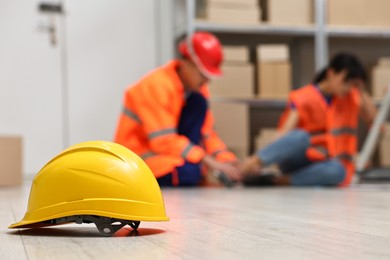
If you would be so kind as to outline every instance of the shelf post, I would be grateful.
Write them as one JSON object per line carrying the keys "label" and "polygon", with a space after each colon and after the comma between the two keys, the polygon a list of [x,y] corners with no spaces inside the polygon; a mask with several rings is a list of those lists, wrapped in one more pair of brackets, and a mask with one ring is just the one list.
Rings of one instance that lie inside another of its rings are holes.
{"label": "shelf post", "polygon": [[196,18],[196,11],[195,4],[195,0],[187,0],[186,3],[187,22],[187,36],[189,36],[193,34],[194,30],[194,22]]}
{"label": "shelf post", "polygon": [[364,143],[361,151],[358,157],[356,164],[356,172],[360,174],[365,170],[366,165],[373,153],[378,141],[383,123],[386,122],[390,107],[390,83],[388,86],[387,92],[381,103],[381,106],[377,114],[371,127],[367,137]]}
{"label": "shelf post", "polygon": [[317,72],[326,66],[328,61],[328,52],[329,54],[328,45],[328,38],[326,29],[327,5],[327,0],[315,0],[315,21],[316,25],[315,40],[315,68]]}

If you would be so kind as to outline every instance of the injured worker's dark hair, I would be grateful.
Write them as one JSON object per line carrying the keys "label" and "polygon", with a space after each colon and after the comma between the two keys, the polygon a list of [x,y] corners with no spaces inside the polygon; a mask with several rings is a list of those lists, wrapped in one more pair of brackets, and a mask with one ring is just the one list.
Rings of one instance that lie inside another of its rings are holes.
{"label": "injured worker's dark hair", "polygon": [[364,68],[362,64],[356,56],[352,54],[346,53],[337,53],[331,60],[328,66],[315,76],[314,81],[314,85],[326,79],[328,69],[331,69],[338,73],[345,70],[347,74],[344,81],[348,81],[354,79],[358,79],[367,82],[367,76]]}

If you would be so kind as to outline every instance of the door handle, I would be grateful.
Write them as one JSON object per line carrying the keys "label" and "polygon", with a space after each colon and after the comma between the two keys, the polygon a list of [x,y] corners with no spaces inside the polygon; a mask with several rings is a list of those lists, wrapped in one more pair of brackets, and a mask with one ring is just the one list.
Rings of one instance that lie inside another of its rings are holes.
{"label": "door handle", "polygon": [[63,7],[61,3],[42,2],[38,4],[38,8],[39,12],[46,16],[48,16],[48,20],[45,24],[45,22],[40,22],[38,25],[38,29],[42,31],[45,31],[49,33],[49,40],[52,46],[56,46],[57,42],[57,33],[56,16],[60,14],[63,14]]}
{"label": "door handle", "polygon": [[41,2],[43,3],[39,3],[38,8],[39,11],[45,13],[58,14],[62,14],[63,12],[63,8],[61,3],[55,3]]}

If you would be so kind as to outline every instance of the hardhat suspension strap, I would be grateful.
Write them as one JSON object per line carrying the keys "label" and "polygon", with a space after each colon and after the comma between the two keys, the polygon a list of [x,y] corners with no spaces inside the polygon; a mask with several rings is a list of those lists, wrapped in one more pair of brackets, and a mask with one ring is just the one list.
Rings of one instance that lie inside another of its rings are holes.
{"label": "hardhat suspension strap", "polygon": [[77,216],[72,216],[54,219],[49,221],[52,224],[60,224],[65,223],[74,222],[78,224],[87,223],[87,224],[94,223],[102,236],[111,236],[120,229],[126,225],[131,226],[135,231],[139,226],[141,221],[131,221],[127,220],[96,216],[92,215],[75,215]]}

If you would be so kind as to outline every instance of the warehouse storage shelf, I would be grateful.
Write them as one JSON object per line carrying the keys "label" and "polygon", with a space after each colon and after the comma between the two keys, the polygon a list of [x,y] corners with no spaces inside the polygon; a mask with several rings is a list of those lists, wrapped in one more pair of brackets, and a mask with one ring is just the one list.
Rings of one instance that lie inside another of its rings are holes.
{"label": "warehouse storage shelf", "polygon": [[375,28],[371,27],[345,26],[327,26],[326,30],[326,34],[330,37],[341,37],[345,38],[349,37],[364,38],[390,38],[390,28]]}
{"label": "warehouse storage shelf", "polygon": [[315,26],[284,26],[263,24],[245,25],[227,24],[215,23],[199,20],[194,21],[194,29],[207,31],[215,33],[225,33],[248,34],[266,34],[279,35],[302,36],[314,36],[315,32]]}
{"label": "warehouse storage shelf", "polygon": [[285,108],[287,103],[287,101],[286,100],[278,99],[267,99],[256,97],[212,97],[212,101],[216,102],[220,102],[237,103],[246,104],[252,107],[268,107],[281,108]]}
{"label": "warehouse storage shelf", "polygon": [[326,16],[325,12],[327,0],[314,0],[313,13],[314,17],[313,24],[308,23],[302,24],[290,24],[283,25],[279,24],[261,23],[252,25],[220,23],[205,20],[197,18],[196,1],[194,0],[186,0],[187,35],[191,35],[194,31],[199,30],[208,31],[216,33],[225,33],[238,34],[266,35],[300,37],[312,37],[314,41],[314,51],[313,55],[314,59],[314,66],[316,71],[320,70],[327,64],[328,56],[328,39],[326,31]]}
{"label": "warehouse storage shelf", "polygon": [[[194,29],[207,31],[215,33],[224,33],[247,34],[263,34],[272,35],[295,36],[314,36],[317,28],[313,25],[301,26],[292,26],[274,25],[264,24],[244,25],[230,24],[214,23],[201,20],[196,20],[194,23]],[[348,26],[325,26],[325,33],[330,37],[340,37],[373,38],[390,38],[390,28],[376,28],[370,27]]]}

